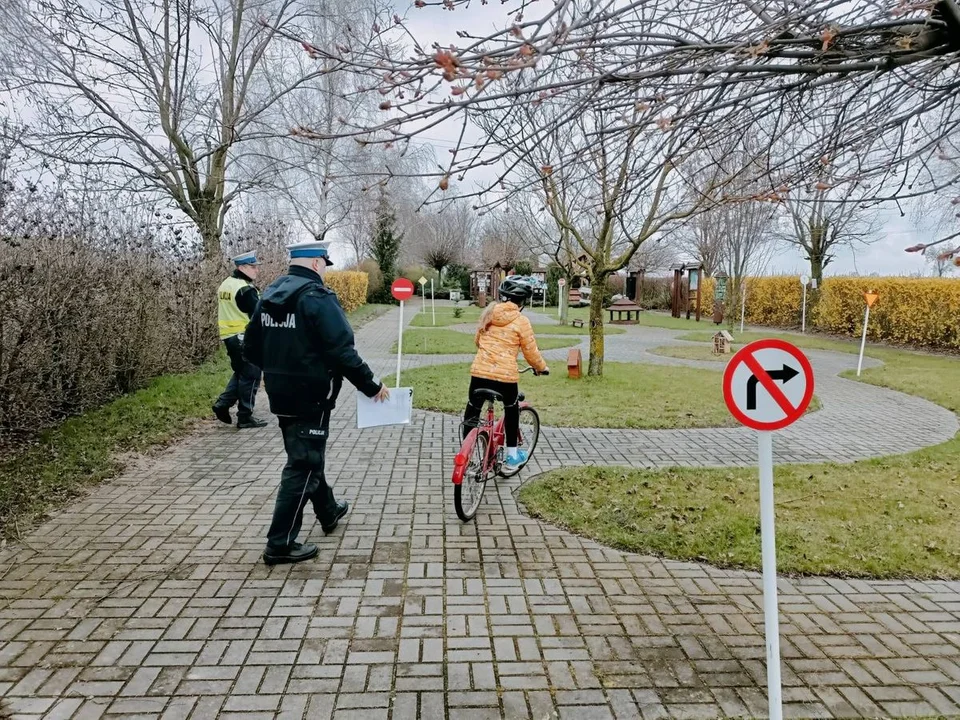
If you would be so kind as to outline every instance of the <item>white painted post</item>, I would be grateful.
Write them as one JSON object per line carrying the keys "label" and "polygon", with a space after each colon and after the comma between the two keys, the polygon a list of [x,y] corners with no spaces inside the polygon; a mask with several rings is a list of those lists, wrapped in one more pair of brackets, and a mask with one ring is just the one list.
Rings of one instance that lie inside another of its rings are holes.
{"label": "white painted post", "polygon": [[802,319],[802,333],[805,333],[806,307],[807,301],[807,286],[805,283],[803,286]]}
{"label": "white painted post", "polygon": [[434,281],[431,277],[431,299],[432,309],[433,325],[436,325],[435,300]]}
{"label": "white painted post", "polygon": [[399,322],[398,337],[398,351],[396,377],[396,383],[395,387],[399,388],[400,386],[401,369],[402,347],[402,338],[404,325],[403,320],[404,303],[401,299],[400,304]]}
{"label": "white painted post", "polygon": [[771,432],[759,432],[758,436],[762,553],[763,600],[764,607],[769,717],[773,720],[782,720],[782,694],[779,637],[779,625],[777,588],[773,467],[773,438]]}
{"label": "white painted post", "polygon": [[870,310],[869,304],[866,309],[861,344],[858,361],[857,372],[857,376],[860,377],[861,373],[867,335],[868,324],[869,320]]}
{"label": "white painted post", "polygon": [[741,335],[744,331],[745,308],[746,290],[747,286],[745,277],[741,282],[741,294],[742,298],[741,311],[741,316],[740,329]]}

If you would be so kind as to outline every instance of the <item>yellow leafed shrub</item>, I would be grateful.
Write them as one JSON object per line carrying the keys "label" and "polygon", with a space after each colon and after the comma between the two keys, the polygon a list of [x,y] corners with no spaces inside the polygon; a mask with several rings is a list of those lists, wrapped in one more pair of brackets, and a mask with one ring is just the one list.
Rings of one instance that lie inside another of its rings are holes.
{"label": "yellow leafed shrub", "polygon": [[837,277],[824,280],[821,292],[812,314],[814,327],[824,332],[858,337],[862,332],[865,306],[863,294],[869,290],[876,292],[879,298],[871,311],[868,329],[868,339],[875,341],[941,348],[960,348],[960,280],[932,278],[866,278]]}
{"label": "yellow leafed shrub", "polygon": [[325,284],[336,293],[341,304],[345,311],[350,312],[359,308],[367,301],[368,276],[365,272],[351,271],[328,271],[324,280]]}
{"label": "yellow leafed shrub", "polygon": [[[750,278],[746,279],[746,322],[753,324],[782,327],[792,327],[801,325],[802,286],[797,275]],[[808,304],[811,299],[808,294]]]}

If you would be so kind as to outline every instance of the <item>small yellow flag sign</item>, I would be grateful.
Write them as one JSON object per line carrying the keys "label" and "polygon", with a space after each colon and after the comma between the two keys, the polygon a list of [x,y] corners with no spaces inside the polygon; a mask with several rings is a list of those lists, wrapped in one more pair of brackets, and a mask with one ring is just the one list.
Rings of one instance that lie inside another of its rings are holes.
{"label": "small yellow flag sign", "polygon": [[878,299],[879,295],[877,293],[869,291],[863,294],[868,308],[872,308]]}

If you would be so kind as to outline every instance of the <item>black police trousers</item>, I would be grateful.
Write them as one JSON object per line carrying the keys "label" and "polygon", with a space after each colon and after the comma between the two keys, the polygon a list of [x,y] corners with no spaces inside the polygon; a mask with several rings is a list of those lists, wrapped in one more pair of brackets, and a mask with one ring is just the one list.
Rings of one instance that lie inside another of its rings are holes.
{"label": "black police trousers", "polygon": [[242,354],[242,342],[239,336],[233,336],[223,340],[230,362],[233,373],[224,391],[216,401],[216,405],[228,409],[234,405],[238,404],[237,421],[247,420],[252,416],[260,382],[261,372],[259,368],[243,359]]}
{"label": "black police trousers", "polygon": [[283,551],[296,541],[302,526],[303,512],[307,502],[311,503],[321,525],[331,525],[336,517],[336,502],[332,489],[327,485],[324,472],[326,444],[329,433],[329,411],[320,421],[311,421],[298,418],[280,417],[279,422],[287,455],[287,462],[282,472],[272,520],[267,537],[267,550]]}

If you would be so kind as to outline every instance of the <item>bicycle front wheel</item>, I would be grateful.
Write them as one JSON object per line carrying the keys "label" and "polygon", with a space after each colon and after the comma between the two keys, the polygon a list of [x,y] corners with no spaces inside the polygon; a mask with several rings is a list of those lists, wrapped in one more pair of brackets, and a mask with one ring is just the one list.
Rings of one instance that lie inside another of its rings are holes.
{"label": "bicycle front wheel", "polygon": [[[529,406],[520,408],[519,448],[526,451],[528,456],[527,463],[532,457],[538,442],[540,431],[540,420],[538,414],[534,408]],[[505,478],[509,478],[518,474],[526,464],[525,462],[517,471],[510,473],[500,473]]]}
{"label": "bicycle front wheel", "polygon": [[486,467],[488,460],[489,436],[484,432],[479,432],[477,436],[461,483],[454,486],[454,502],[457,515],[463,522],[467,522],[474,517],[478,509],[486,487]]}

